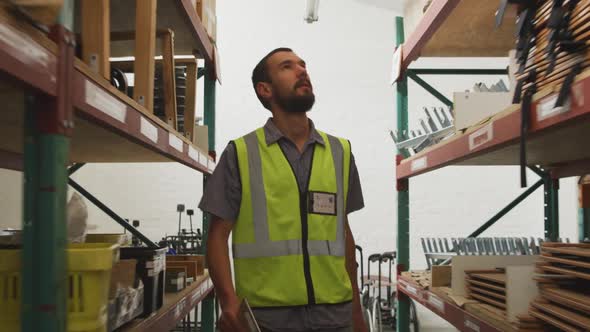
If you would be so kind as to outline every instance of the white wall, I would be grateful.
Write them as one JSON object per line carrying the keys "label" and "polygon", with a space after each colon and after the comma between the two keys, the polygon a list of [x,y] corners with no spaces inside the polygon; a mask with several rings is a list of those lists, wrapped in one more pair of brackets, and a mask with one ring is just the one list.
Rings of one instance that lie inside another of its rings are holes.
{"label": "white wall", "polygon": [[[271,49],[282,46],[292,47],[307,62],[316,93],[317,103],[310,115],[320,129],[351,139],[361,178],[367,208],[351,216],[350,222],[358,243],[369,253],[395,249],[396,228],[395,149],[387,131],[396,127],[395,89],[388,84],[394,42],[396,13],[385,1],[355,0],[321,1],[319,22],[309,25],[303,21],[304,1],[251,0],[247,1],[218,1],[219,43],[222,65],[223,84],[217,91],[217,149],[219,154],[227,142],[263,124],[270,114],[259,105],[252,89],[250,79],[252,68]],[[493,215],[521,192],[517,167],[451,167],[410,180],[412,266],[418,268],[426,266],[418,240],[422,236],[464,236]],[[143,221],[141,228],[154,240],[177,229],[176,203],[182,203],[194,209],[201,195],[201,176],[178,163],[142,165],[88,165],[76,174],[76,179],[123,216]],[[542,195],[540,190],[483,235],[542,236],[543,224]],[[15,226],[20,222],[20,179],[17,172],[1,171],[0,209],[3,213],[1,224]],[[562,180],[560,203],[562,235],[576,238],[576,196],[575,179]],[[416,63],[413,67],[469,67],[496,68],[505,66],[505,61],[494,59],[466,60],[452,59],[429,59]],[[450,97],[452,92],[470,88],[481,77],[425,77],[426,80]],[[409,106],[412,126],[421,107],[439,105],[437,101],[415,84],[410,84]],[[99,231],[114,231],[120,228],[92,207],[89,222],[98,225]],[[489,77],[486,82],[496,81],[498,77]],[[533,183],[535,176],[531,174],[528,182]]]}

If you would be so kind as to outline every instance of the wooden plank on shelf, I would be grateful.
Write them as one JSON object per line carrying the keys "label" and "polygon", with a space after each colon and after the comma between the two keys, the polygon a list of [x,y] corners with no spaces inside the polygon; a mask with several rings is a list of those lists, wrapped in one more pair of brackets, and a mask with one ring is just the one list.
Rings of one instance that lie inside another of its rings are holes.
{"label": "wooden plank on shelf", "polygon": [[507,321],[504,313],[502,310],[490,305],[482,303],[471,303],[465,305],[465,311],[471,314],[493,326],[499,331],[508,332],[512,332],[516,331],[512,325]]}
{"label": "wooden plank on shelf", "polygon": [[505,285],[506,283],[506,275],[504,274],[490,273],[474,273],[470,274],[470,278],[492,282],[498,285]]}
{"label": "wooden plank on shelf", "polygon": [[172,30],[168,30],[162,37],[162,48],[163,52],[162,67],[164,102],[164,110],[166,122],[176,130],[178,129],[177,110],[176,85],[176,78],[174,54],[174,33]]}
{"label": "wooden plank on shelf", "polygon": [[149,111],[153,112],[154,85],[155,61],[154,63],[155,50],[156,16],[157,0],[144,0],[136,2],[136,22],[135,55],[135,75],[134,98],[137,102],[147,108]]}
{"label": "wooden plank on shelf", "polygon": [[529,309],[530,315],[539,319],[550,325],[556,327],[562,331],[567,332],[582,332],[582,330],[577,328],[576,327],[563,322],[562,321],[533,308]]}
{"label": "wooden plank on shelf", "polygon": [[491,255],[489,256],[456,256],[452,258],[452,286],[453,294],[463,296],[465,295],[465,276],[464,271],[467,270],[506,268],[507,266],[520,265],[533,265],[537,259],[538,256],[528,255],[510,256],[498,255]]}
{"label": "wooden plank on shelf", "polygon": [[198,70],[197,65],[196,59],[186,64],[186,83],[185,94],[184,117],[184,130],[185,136],[189,141],[194,142],[194,135],[196,118],[195,114],[196,110],[196,105],[197,91],[196,87]]}
{"label": "wooden plank on shelf", "polygon": [[541,290],[541,295],[546,299],[552,302],[554,302],[563,306],[574,308],[574,309],[585,312],[588,315],[590,315],[590,305],[577,301],[570,299],[572,298],[565,297],[557,293],[552,292],[548,289]]}
{"label": "wooden plank on shelf", "polygon": [[542,253],[541,257],[544,261],[563,264],[567,264],[567,265],[590,269],[590,264],[589,262],[585,262],[580,260],[557,257],[556,257],[547,253]]}
{"label": "wooden plank on shelf", "polygon": [[541,291],[545,294],[550,294],[570,300],[579,303],[585,307],[590,308],[590,293],[588,293],[588,290],[582,291],[575,291],[564,289],[545,289]]}
{"label": "wooden plank on shelf", "polygon": [[584,316],[571,310],[565,309],[559,306],[548,303],[544,303],[537,300],[530,303],[538,310],[556,317],[568,323],[569,324],[583,328],[586,330],[590,330],[590,319],[588,316]]}
{"label": "wooden plank on shelf", "polygon": [[550,266],[541,266],[543,267],[538,267],[546,271],[558,273],[562,274],[576,277],[587,280],[590,280],[590,273],[582,272],[577,271],[560,267]]}
{"label": "wooden plank on shelf", "polygon": [[110,0],[85,0],[80,2],[81,10],[81,18],[82,58],[85,63],[94,71],[109,81],[110,79]]}
{"label": "wooden plank on shelf", "polygon": [[486,295],[489,297],[497,299],[497,300],[505,302],[507,297],[499,292],[496,292],[488,290],[475,286],[468,286],[468,289],[472,292],[476,292],[481,294]]}
{"label": "wooden plank on shelf", "polygon": [[500,286],[493,284],[476,280],[470,278],[466,278],[466,280],[465,280],[467,284],[471,284],[477,286],[481,288],[485,288],[487,289],[505,293],[506,292],[506,288],[504,286]]}
{"label": "wooden plank on shelf", "polygon": [[482,295],[475,293],[471,293],[470,296],[484,303],[489,304],[502,309],[505,310],[506,308],[506,304],[484,295]]}
{"label": "wooden plank on shelf", "polygon": [[547,252],[552,253],[572,255],[576,256],[585,257],[590,257],[590,248],[585,246],[584,247],[580,246],[575,246],[577,247],[571,246],[565,246],[563,247],[544,247],[542,248],[542,252]]}

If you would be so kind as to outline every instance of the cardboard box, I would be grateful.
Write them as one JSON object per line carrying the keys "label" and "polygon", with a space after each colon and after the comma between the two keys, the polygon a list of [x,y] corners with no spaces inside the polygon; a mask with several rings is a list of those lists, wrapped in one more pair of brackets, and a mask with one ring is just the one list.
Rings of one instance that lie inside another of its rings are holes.
{"label": "cardboard box", "polygon": [[205,256],[201,255],[171,255],[167,257],[167,267],[169,262],[172,266],[183,266],[174,263],[191,262],[195,263],[196,271],[193,275],[189,272],[187,267],[187,276],[196,278],[196,277],[204,274]]}
{"label": "cardboard box", "polygon": [[125,288],[129,287],[133,288],[135,286],[136,274],[136,270],[137,260],[133,259],[121,259],[114,265],[111,274],[111,280],[109,294],[109,299],[115,298],[118,288]]}
{"label": "cardboard box", "polygon": [[193,144],[194,144],[202,151],[207,152],[209,151],[208,132],[208,126],[204,125],[195,125],[193,133]]}
{"label": "cardboard box", "polygon": [[509,92],[455,92],[453,95],[454,109],[455,127],[457,131],[473,126],[490,117],[504,110],[511,105],[513,93]]}
{"label": "cardboard box", "polygon": [[447,287],[451,285],[452,278],[452,267],[449,265],[432,265],[431,287]]}

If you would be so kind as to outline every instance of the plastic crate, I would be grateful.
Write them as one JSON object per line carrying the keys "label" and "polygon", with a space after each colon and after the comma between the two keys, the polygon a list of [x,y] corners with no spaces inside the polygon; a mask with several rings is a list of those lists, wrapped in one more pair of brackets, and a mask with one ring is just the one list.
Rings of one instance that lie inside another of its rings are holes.
{"label": "plastic crate", "polygon": [[85,243],[109,243],[118,244],[121,246],[127,246],[131,244],[131,234],[127,233],[90,233],[86,235]]}
{"label": "plastic crate", "polygon": [[[84,244],[69,244],[66,250],[68,282],[67,289],[67,330],[73,332],[105,332],[107,327],[107,309],[111,270],[113,265],[118,259],[118,245],[107,243],[86,243]],[[20,331],[21,277],[21,249],[12,249],[0,250],[0,326],[7,331]]]}
{"label": "plastic crate", "polygon": [[121,259],[136,259],[138,262],[136,266],[136,274],[142,281],[144,285],[144,311],[141,317],[146,317],[163,306],[165,282],[165,265],[167,248],[128,247],[123,247],[121,250]]}

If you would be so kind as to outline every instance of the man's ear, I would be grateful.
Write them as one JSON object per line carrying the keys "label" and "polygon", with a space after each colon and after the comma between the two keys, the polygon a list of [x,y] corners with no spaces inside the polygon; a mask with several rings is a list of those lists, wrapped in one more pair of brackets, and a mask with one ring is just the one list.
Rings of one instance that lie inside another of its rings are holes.
{"label": "man's ear", "polygon": [[257,92],[263,99],[268,100],[272,98],[272,88],[270,84],[266,82],[258,82],[256,86],[256,90]]}

